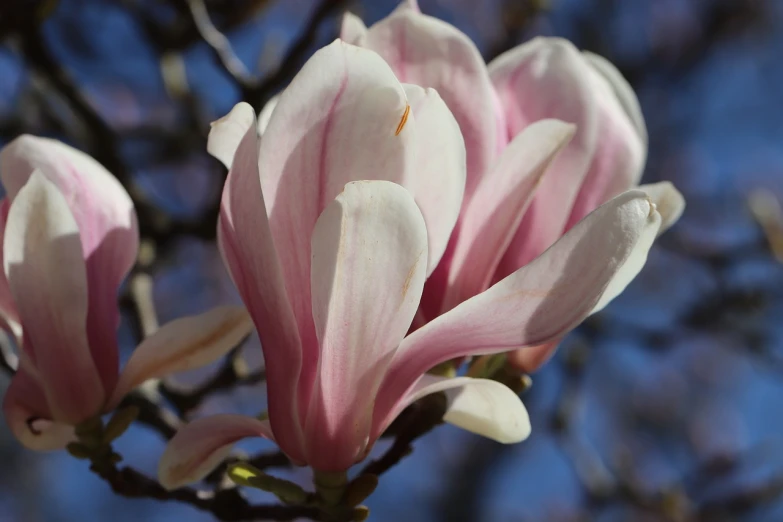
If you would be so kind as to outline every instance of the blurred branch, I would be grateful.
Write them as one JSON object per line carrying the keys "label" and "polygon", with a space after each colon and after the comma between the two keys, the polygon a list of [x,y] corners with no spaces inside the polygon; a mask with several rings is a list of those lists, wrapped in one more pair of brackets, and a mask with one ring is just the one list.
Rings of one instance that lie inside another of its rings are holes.
{"label": "blurred branch", "polygon": [[119,407],[136,406],[139,410],[139,414],[136,421],[147,426],[160,434],[164,440],[170,440],[176,433],[182,423],[181,419],[172,411],[162,407],[157,400],[150,397],[150,392],[142,388],[135,391],[128,395]]}
{"label": "blurred branch", "polygon": [[148,498],[164,501],[175,501],[188,504],[200,510],[209,512],[222,522],[234,522],[259,520],[288,521],[304,518],[315,520],[323,520],[320,510],[310,507],[274,505],[252,505],[242,496],[237,488],[224,489],[215,492],[209,491],[201,491],[190,488],[182,488],[171,491],[166,490],[156,481],[129,467],[119,468],[112,464],[101,465],[90,468],[108,482],[114,492],[119,495],[131,498]]}
{"label": "blurred branch", "polygon": [[302,66],[316,40],[318,31],[322,23],[329,17],[337,13],[347,4],[347,0],[321,0],[307,23],[282,60],[278,70],[266,78],[255,87],[243,91],[243,99],[252,105],[258,112],[274,93],[285,86]]}
{"label": "blurred branch", "polygon": [[426,396],[410,406],[397,418],[385,434],[395,437],[394,443],[380,458],[376,459],[365,465],[360,474],[381,475],[393,467],[413,451],[412,443],[441,423],[447,408],[446,396],[442,392]]}
{"label": "blurred branch", "polygon": [[783,498],[783,475],[777,475],[768,480],[729,492],[717,500],[706,503],[700,507],[698,514],[698,520],[705,522],[717,520],[734,520],[739,516],[746,515],[762,506]]}
{"label": "blurred branch", "polygon": [[264,382],[266,373],[262,370],[251,372],[248,369],[237,348],[233,353],[227,356],[220,370],[211,378],[196,388],[185,392],[179,392],[162,381],[159,386],[159,391],[169,402],[173,404],[182,418],[187,417],[188,413],[194,410],[208,397],[219,392],[236,388],[236,387],[253,385]]}
{"label": "blurred branch", "polygon": [[213,24],[203,0],[186,0],[197,29],[202,38],[213,50],[225,69],[239,85],[246,89],[251,87],[256,81],[232,49],[230,41]]}
{"label": "blurred branch", "polygon": [[[172,52],[183,51],[197,42],[203,37],[192,16],[187,0],[169,0],[165,2],[176,11],[177,15],[172,23],[160,24],[144,7],[138,0],[121,0],[123,5],[140,21],[152,44],[159,50],[166,50]],[[212,1],[206,0],[205,8],[220,16],[222,31],[229,31],[238,26],[251,20],[255,15],[266,7],[270,0],[248,0],[227,2],[223,0]]]}

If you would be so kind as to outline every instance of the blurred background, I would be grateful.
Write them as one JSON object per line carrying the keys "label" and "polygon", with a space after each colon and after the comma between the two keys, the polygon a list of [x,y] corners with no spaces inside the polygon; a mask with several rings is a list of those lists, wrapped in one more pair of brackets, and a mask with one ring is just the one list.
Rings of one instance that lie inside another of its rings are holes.
{"label": "blurred background", "polygon": [[[535,35],[560,35],[615,62],[638,93],[651,138],[645,181],[673,180],[689,203],[682,220],[657,243],[644,270],[622,296],[567,338],[555,358],[538,373],[523,398],[531,413],[533,436],[525,443],[504,447],[443,425],[415,443],[415,453],[383,476],[379,487],[368,503],[377,522],[765,521],[783,521],[783,211],[783,1],[767,0],[419,0],[423,12],[447,20],[468,34],[488,59]],[[23,132],[55,137],[91,153],[124,182],[137,200],[146,253],[140,271],[152,278],[154,303],[161,321],[237,300],[214,243],[215,215],[225,170],[204,151],[209,124],[243,98],[258,107],[285,85],[311,53],[336,37],[341,13],[349,8],[370,24],[391,12],[397,1],[237,0],[4,0],[0,10],[0,146]],[[209,521],[214,518],[186,505],[118,497],[81,462],[64,453],[38,454],[22,449],[2,424],[0,434],[0,522]],[[158,432],[138,425],[121,438],[117,447],[129,463],[152,474],[164,443]],[[206,400],[198,413],[227,409],[255,414],[264,408],[262,385],[248,385]],[[125,357],[131,351],[138,320],[128,314],[121,329]],[[250,366],[260,364],[256,339],[244,347]],[[171,384],[180,387],[210,376],[207,369]],[[280,474],[306,481],[302,471],[281,469]],[[245,449],[271,449],[262,442]]]}

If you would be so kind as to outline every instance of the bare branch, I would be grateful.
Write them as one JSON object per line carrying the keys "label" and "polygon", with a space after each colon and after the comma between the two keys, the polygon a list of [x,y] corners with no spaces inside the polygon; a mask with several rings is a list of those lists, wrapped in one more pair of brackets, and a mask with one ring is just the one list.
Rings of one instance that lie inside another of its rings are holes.
{"label": "bare branch", "polygon": [[213,50],[225,69],[235,80],[239,84],[245,88],[250,88],[257,82],[241,61],[235,54],[228,38],[215,27],[211,20],[206,6],[203,0],[186,0],[195,24],[199,33],[203,39]]}

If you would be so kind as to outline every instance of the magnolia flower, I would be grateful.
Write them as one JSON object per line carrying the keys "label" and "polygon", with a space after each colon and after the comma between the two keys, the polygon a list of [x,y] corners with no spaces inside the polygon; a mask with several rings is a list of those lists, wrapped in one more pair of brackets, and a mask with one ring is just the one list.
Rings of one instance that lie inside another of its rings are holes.
{"label": "magnolia flower", "polygon": [[[437,90],[456,117],[464,137],[467,153],[467,180],[459,222],[443,260],[427,283],[416,325],[420,326],[481,292],[532,261],[596,207],[639,183],[647,152],[647,134],[640,108],[632,89],[613,65],[603,58],[588,52],[580,53],[570,42],[557,38],[538,38],[504,53],[486,66],[477,48],[465,34],[449,24],[422,14],[415,0],[406,0],[389,16],[368,29],[355,15],[346,14],[340,36],[346,41],[379,52],[401,80]],[[681,215],[685,201],[672,185],[667,182],[642,187],[664,218],[660,233],[674,223]],[[540,347],[528,348],[510,354],[510,360],[526,372],[535,370],[548,359],[557,345],[556,341]],[[575,124],[573,130],[538,122],[548,117]]]}
{"label": "magnolia flower", "polygon": [[22,135],[0,151],[0,176],[7,195],[0,203],[0,236],[4,271],[0,276],[0,315],[5,331],[14,338],[20,350],[20,365],[4,397],[3,410],[12,432],[22,444],[33,450],[58,450],[74,440],[74,426],[115,408],[122,398],[144,380],[203,365],[227,352],[252,330],[252,324],[243,307],[221,307],[199,316],[172,321],[139,345],[120,375],[116,331],[120,320],[117,298],[118,287],[135,261],[138,247],[138,232],[133,202],[117,180],[92,158],[55,140]]}
{"label": "magnolia flower", "polygon": [[[227,266],[260,334],[267,369],[268,421],[233,414],[204,417],[182,428],[169,444],[160,462],[159,479],[169,489],[200,479],[227,455],[234,441],[259,435],[274,440],[293,461],[323,472],[341,472],[365,457],[379,436],[408,404],[427,394],[445,390],[449,403],[445,421],[502,442],[519,442],[531,432],[527,414],[519,398],[510,389],[494,381],[462,377],[449,379],[425,374],[433,366],[455,357],[492,353],[545,343],[568,332],[599,304],[602,295],[618,293],[637,270],[662,223],[651,197],[641,191],[625,192],[587,216],[538,258],[498,283],[406,336],[417,310],[426,279],[442,256],[462,205],[465,175],[465,148],[455,120],[435,90],[399,83],[388,64],[376,53],[338,41],[315,53],[279,98],[266,123],[257,128],[253,109],[242,103],[211,129],[209,151],[230,166],[222,201],[218,240]],[[537,125],[545,145],[551,136],[571,133],[570,125],[549,119]]]}

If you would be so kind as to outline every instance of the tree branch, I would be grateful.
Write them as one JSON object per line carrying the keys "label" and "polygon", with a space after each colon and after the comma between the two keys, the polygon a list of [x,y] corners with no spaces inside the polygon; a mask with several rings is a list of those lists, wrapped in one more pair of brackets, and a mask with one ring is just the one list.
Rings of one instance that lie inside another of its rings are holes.
{"label": "tree branch", "polygon": [[148,498],[164,501],[175,501],[188,504],[200,510],[209,512],[222,522],[236,522],[260,520],[281,521],[289,521],[301,518],[307,518],[318,521],[323,520],[321,512],[317,508],[300,506],[268,505],[252,505],[242,496],[237,488],[224,489],[214,492],[197,490],[190,488],[181,488],[171,491],[166,490],[156,481],[129,467],[118,468],[112,464],[92,465],[92,470],[108,482],[113,491],[119,495],[130,498]]}
{"label": "tree branch", "polygon": [[302,66],[311,48],[316,41],[318,31],[324,20],[335,14],[346,5],[347,0],[322,0],[314,11],[305,27],[283,58],[277,71],[269,76],[256,86],[243,91],[243,99],[252,105],[258,112],[274,93],[285,86]]}

